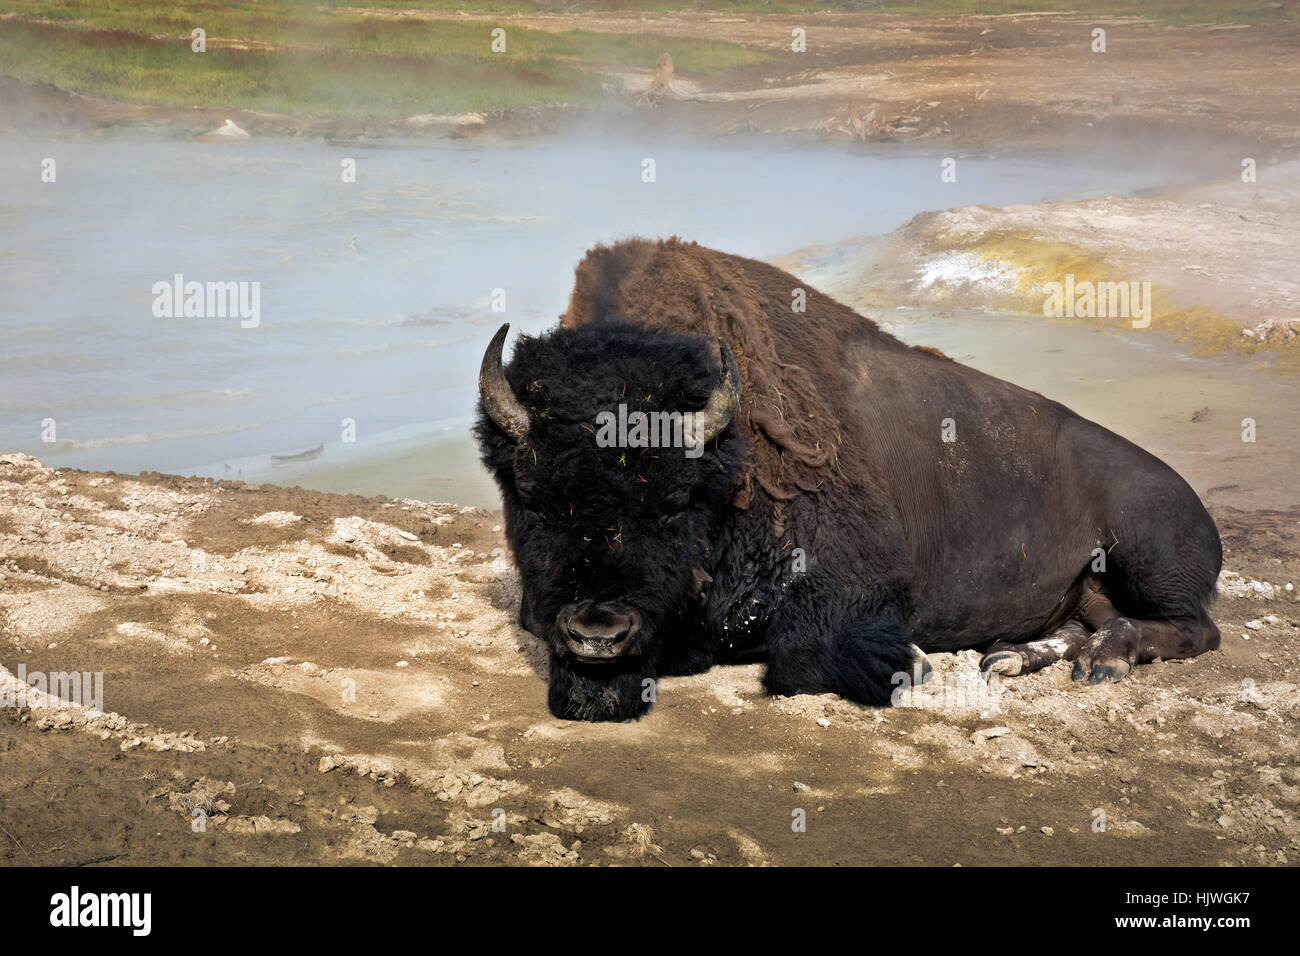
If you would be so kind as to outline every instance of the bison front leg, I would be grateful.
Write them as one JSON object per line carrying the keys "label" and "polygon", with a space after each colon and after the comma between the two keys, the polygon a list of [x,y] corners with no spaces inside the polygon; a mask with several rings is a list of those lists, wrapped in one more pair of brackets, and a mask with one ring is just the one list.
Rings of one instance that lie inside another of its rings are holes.
{"label": "bison front leg", "polygon": [[923,653],[910,640],[895,616],[890,612],[855,609],[846,612],[839,620],[829,625],[824,616],[813,612],[777,617],[768,633],[769,659],[763,679],[764,690],[773,695],[832,692],[863,705],[887,706],[900,682],[926,681],[930,669]]}

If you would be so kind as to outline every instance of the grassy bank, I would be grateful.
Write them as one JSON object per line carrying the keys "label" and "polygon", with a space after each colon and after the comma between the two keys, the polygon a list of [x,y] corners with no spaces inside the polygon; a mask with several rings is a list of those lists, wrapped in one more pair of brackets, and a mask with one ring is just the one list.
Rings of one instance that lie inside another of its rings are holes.
{"label": "grassy bank", "polygon": [[[724,25],[715,25],[708,36],[666,36],[642,31],[635,17],[617,21],[617,33],[606,18],[600,31],[580,29],[582,15],[600,12],[810,13],[820,11],[894,15],[1002,14],[1042,10],[1042,0],[877,0],[833,0],[817,3],[753,0],[553,0],[421,0],[370,5],[353,0],[245,0],[219,4],[155,0],[10,0],[0,21],[0,74],[129,103],[255,109],[295,114],[392,117],[429,112],[485,111],[557,104],[590,104],[612,95],[609,73],[652,69],[660,54],[671,53],[677,73],[698,77],[718,76],[780,57],[785,51],[760,49],[730,41]],[[1067,9],[1097,16],[1137,15],[1174,24],[1296,20],[1300,2],[1265,0],[1214,3],[1197,0],[1079,0]],[[462,19],[460,12],[501,13],[507,30],[505,52],[492,51],[492,19]],[[571,16],[553,29],[530,29],[505,17],[549,12]],[[206,31],[207,53],[192,53],[189,36],[196,27]]]}
{"label": "grassy bank", "polygon": [[52,83],[63,88],[136,103],[232,107],[324,116],[367,115],[390,117],[424,112],[485,111],[597,98],[601,93],[601,78],[555,62],[518,61],[495,64],[472,56],[449,54],[436,57],[365,55],[343,50],[324,51],[211,49],[200,57],[183,44],[148,39],[134,34],[60,31],[42,25],[8,24],[0,28],[0,56],[7,74],[26,80]]}
{"label": "grassy bank", "polygon": [[[605,70],[652,69],[661,53],[671,53],[678,72],[706,76],[763,61],[765,54],[728,42],[662,37],[651,34],[619,35],[575,31],[554,33],[509,26],[505,53],[492,52],[490,26],[481,22],[365,16],[305,3],[235,3],[218,8],[161,3],[103,4],[18,1],[9,5],[14,16],[0,21],[0,74],[127,102],[192,106],[234,107],[329,116],[349,115],[398,116],[424,112],[483,111],[565,103],[592,103],[609,94]],[[189,33],[198,26],[206,32],[207,52],[193,53]]]}

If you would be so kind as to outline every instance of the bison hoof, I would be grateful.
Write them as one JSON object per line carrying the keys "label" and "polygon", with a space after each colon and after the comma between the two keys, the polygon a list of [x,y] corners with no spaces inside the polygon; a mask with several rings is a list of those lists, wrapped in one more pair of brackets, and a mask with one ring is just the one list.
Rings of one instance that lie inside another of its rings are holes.
{"label": "bison hoof", "polygon": [[1091,684],[1120,681],[1129,674],[1136,659],[1141,632],[1136,622],[1122,617],[1111,621],[1096,631],[1075,660],[1071,678],[1076,681],[1086,680]]}
{"label": "bison hoof", "polygon": [[1089,662],[1079,658],[1075,662],[1072,672],[1072,680],[1081,681],[1085,679],[1091,684],[1097,684],[1105,682],[1119,682],[1131,672],[1131,665],[1124,659],[1115,659],[1108,661]]}
{"label": "bison hoof", "polygon": [[980,672],[986,676],[991,673],[996,673],[1003,676],[1016,676],[1024,671],[1028,663],[1026,656],[1019,651],[1003,650],[984,655],[980,663]]}

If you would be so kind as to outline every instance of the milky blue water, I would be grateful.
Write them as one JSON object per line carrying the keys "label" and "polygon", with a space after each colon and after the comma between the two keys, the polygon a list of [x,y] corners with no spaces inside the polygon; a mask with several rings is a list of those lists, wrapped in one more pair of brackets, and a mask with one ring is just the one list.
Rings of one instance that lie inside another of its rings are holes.
{"label": "milky blue water", "polygon": [[[630,235],[678,235],[735,253],[764,258],[857,234],[890,232],[921,211],[975,203],[998,205],[1130,192],[1171,182],[1168,164],[1153,156],[1078,155],[959,159],[957,183],[941,182],[940,157],[862,147],[780,147],[750,142],[661,144],[594,140],[366,147],[274,138],[230,143],[135,138],[0,140],[0,451],[25,451],[56,467],[173,472],[278,481],[270,458],[324,445],[322,456],[293,473],[303,485],[438,497],[438,488],[411,487],[411,455],[438,456],[438,442],[463,436],[473,408],[477,365],[490,333],[505,319],[521,331],[540,332],[563,310],[576,262],[591,244]],[[153,285],[180,272],[186,280],[260,283],[260,323],[243,329],[238,318],[155,317]],[[41,183],[41,161],[55,159],[57,182]],[[490,311],[492,290],[505,290],[506,313]],[[342,162],[357,160],[357,182],[342,182]],[[355,421],[356,442],[343,442],[343,419]],[[646,157],[655,160],[655,182],[642,181]],[[405,448],[405,466],[383,450]]]}

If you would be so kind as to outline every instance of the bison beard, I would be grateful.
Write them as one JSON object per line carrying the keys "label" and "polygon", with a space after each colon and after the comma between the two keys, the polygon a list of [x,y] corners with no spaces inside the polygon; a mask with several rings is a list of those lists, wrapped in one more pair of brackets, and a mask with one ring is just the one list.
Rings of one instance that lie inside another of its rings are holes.
{"label": "bison beard", "polygon": [[[507,538],[524,590],[519,621],[551,648],[549,707],[560,718],[624,721],[649,710],[659,676],[700,672],[715,664],[763,658],[768,693],[834,692],[861,704],[885,705],[898,685],[927,670],[923,651],[981,648],[985,672],[1018,675],[1062,659],[1075,661],[1075,679],[1120,680],[1134,665],[1162,657],[1190,657],[1218,646],[1219,633],[1207,614],[1221,562],[1218,532],[1194,493],[1173,470],[1141,449],[1049,400],[924,350],[910,348],[839,303],[808,289],[806,313],[789,307],[799,280],[770,266],[684,242],[635,240],[592,250],[579,266],[573,294],[561,326],[538,338],[521,338],[508,365],[502,367],[503,326],[483,357],[476,436],[503,498]],[[631,410],[695,415],[706,448],[698,458],[671,447],[600,447],[595,422],[622,404]]]}

